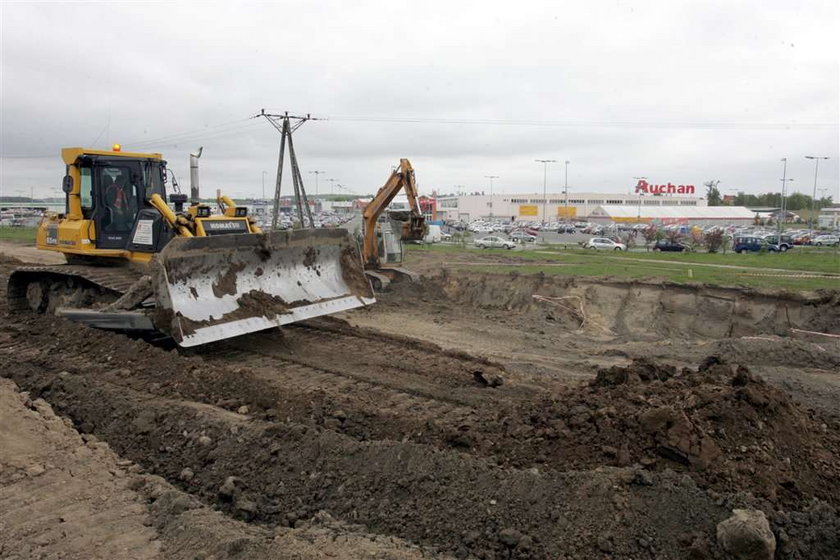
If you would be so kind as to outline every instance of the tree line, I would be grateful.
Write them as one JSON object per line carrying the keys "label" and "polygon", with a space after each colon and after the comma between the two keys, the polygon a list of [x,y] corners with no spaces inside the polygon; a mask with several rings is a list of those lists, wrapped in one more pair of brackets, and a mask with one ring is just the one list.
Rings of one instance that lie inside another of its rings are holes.
{"label": "tree line", "polygon": [[[740,192],[733,197],[724,200],[717,186],[717,182],[706,183],[707,191],[707,201],[709,206],[723,206],[727,205],[734,206],[759,207],[781,207],[781,194],[777,192],[771,192],[757,195]],[[814,200],[811,196],[797,192],[786,195],[786,207],[788,211],[810,210]],[[816,198],[815,210],[831,206],[833,203],[832,196]]]}

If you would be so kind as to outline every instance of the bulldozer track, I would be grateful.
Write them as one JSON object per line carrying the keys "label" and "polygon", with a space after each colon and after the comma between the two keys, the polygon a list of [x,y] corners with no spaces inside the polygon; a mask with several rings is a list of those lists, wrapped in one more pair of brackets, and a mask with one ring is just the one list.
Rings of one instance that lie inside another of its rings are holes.
{"label": "bulldozer track", "polygon": [[142,272],[126,267],[105,267],[67,264],[69,265],[41,266],[30,266],[20,267],[15,270],[14,274],[49,274],[80,278],[113,292],[121,294],[128,290],[130,286],[142,276]]}

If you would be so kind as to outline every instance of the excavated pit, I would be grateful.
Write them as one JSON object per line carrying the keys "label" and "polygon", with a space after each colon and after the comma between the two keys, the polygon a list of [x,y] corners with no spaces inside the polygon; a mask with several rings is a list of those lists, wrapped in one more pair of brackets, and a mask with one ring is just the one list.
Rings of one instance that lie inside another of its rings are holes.
{"label": "excavated pit", "polygon": [[[812,407],[805,390],[790,396],[754,348],[777,347],[787,356],[786,377],[821,375],[829,395],[840,350],[830,342],[793,339],[790,328],[833,332],[837,295],[787,296],[710,288],[552,280],[539,276],[449,275],[408,287],[398,286],[375,307],[345,314],[346,320],[325,319],[230,340],[199,352],[172,351],[50,318],[9,315],[0,307],[0,370],[35,397],[42,397],[84,434],[95,434],[119,454],[232,518],[259,527],[303,527],[324,514],[372,533],[418,545],[427,555],[484,558],[717,558],[723,555],[715,540],[715,526],[739,506],[764,510],[777,537],[779,558],[832,558],[840,547],[837,490],[840,485],[840,423],[835,406]],[[708,319],[705,331],[697,306]]]}

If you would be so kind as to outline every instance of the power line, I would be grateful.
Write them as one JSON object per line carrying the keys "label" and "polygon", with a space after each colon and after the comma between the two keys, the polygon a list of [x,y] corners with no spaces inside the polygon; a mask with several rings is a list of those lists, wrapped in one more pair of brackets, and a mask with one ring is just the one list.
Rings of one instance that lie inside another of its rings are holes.
{"label": "power line", "polygon": [[337,116],[331,116],[324,120],[357,122],[407,123],[413,124],[478,125],[546,127],[585,128],[639,128],[704,129],[717,130],[721,129],[744,130],[771,130],[780,129],[803,130],[811,129],[820,130],[831,130],[840,127],[837,123],[783,123],[771,122],[759,123],[737,122],[668,121],[573,121],[525,120],[469,119],[418,117]]}
{"label": "power line", "polygon": [[[173,134],[143,141],[132,141],[121,143],[128,149],[140,149],[151,146],[160,147],[169,147],[188,142],[217,138],[244,132],[258,127],[259,123],[252,122],[246,118],[210,126],[195,131]],[[42,153],[40,154],[0,154],[0,157],[8,159],[38,159],[55,158],[57,153]]]}

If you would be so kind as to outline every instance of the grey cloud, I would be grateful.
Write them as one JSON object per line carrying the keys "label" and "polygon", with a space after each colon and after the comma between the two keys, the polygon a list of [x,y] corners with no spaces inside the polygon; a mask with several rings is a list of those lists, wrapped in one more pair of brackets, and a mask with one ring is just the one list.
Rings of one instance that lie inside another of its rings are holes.
{"label": "grey cloud", "polygon": [[[485,2],[427,2],[422,9],[405,3],[336,2],[124,4],[1,4],[2,59],[0,155],[36,155],[39,159],[0,158],[0,190],[4,193],[36,186],[38,194],[55,193],[63,170],[58,153],[62,146],[121,142],[129,148],[163,152],[175,172],[186,179],[188,153],[203,144],[202,177],[208,189],[222,187],[240,195],[259,195],[263,170],[273,179],[280,136],[265,122],[243,120],[263,107],[328,116],[417,117],[423,119],[583,122],[587,126],[562,126],[357,122],[336,119],[305,124],[295,139],[304,171],[322,169],[360,193],[376,190],[400,156],[412,158],[423,188],[487,190],[486,174],[500,175],[498,189],[532,191],[541,188],[542,171],[533,158],[570,159],[570,183],[578,190],[624,191],[635,174],[656,180],[700,184],[704,179],[719,178],[722,186],[756,192],[779,188],[780,157],[788,157],[796,187],[810,192],[813,165],[801,156],[811,153],[833,157],[820,168],[820,184],[838,190],[838,40],[826,23],[839,15],[836,2],[811,2],[807,8],[781,1],[732,3],[590,2],[577,4],[541,2],[494,6]],[[834,128],[796,129],[749,127],[749,123],[829,123]],[[548,183],[556,189],[562,184],[562,164],[551,167]],[[597,123],[639,123],[643,126],[593,126]],[[702,128],[710,122],[745,126]],[[689,123],[685,128],[662,123]]]}

